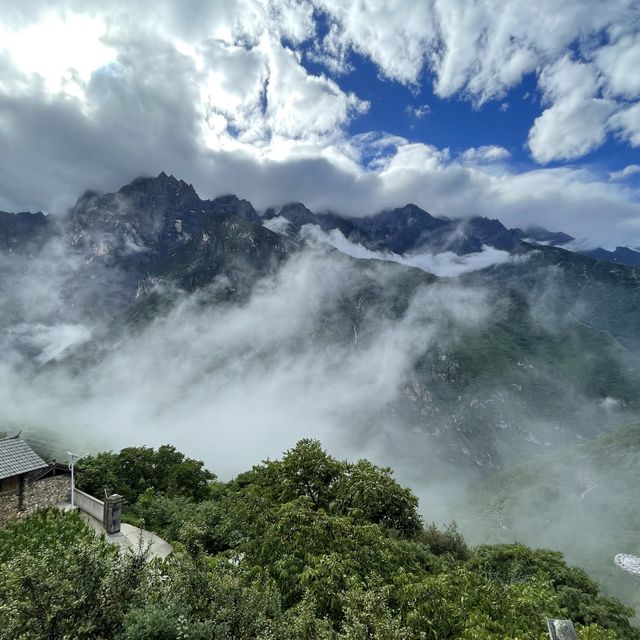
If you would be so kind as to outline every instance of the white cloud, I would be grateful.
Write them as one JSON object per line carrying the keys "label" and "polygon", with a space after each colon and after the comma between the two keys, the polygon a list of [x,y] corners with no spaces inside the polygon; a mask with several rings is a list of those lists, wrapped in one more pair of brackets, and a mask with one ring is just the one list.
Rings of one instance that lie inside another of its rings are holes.
{"label": "white cloud", "polygon": [[349,61],[349,44],[343,37],[336,23],[332,23],[327,33],[322,40],[315,40],[313,49],[306,54],[311,61],[322,64],[335,74],[341,75],[353,71],[353,66]]}
{"label": "white cloud", "polygon": [[368,103],[357,98],[353,93],[345,94],[335,82],[323,76],[312,76],[300,65],[299,56],[274,41],[263,44],[269,62],[270,72],[267,88],[267,115],[271,128],[275,133],[288,138],[301,138],[311,133],[320,134],[332,133],[340,126],[347,122],[352,113],[364,113],[368,108]]}
{"label": "white cloud", "polygon": [[[347,59],[345,52],[349,47],[375,61],[383,75],[407,84],[418,84],[427,72],[431,74],[436,94],[444,98],[459,96],[467,97],[479,106],[489,100],[500,99],[526,75],[542,69],[540,83],[550,106],[536,121],[530,133],[529,143],[534,159],[542,163],[580,157],[603,143],[609,130],[607,123],[609,116],[624,106],[620,99],[636,98],[640,90],[637,68],[640,64],[640,47],[637,33],[640,28],[640,15],[633,7],[633,0],[606,3],[599,0],[577,0],[559,3],[547,0],[535,4],[522,0],[497,5],[490,1],[469,3],[463,0],[419,0],[408,5],[401,0],[382,3],[347,3],[342,0],[316,0],[315,4],[327,12],[333,22],[326,47],[340,51],[340,60]],[[590,91],[583,90],[578,79],[570,84],[574,95],[551,98],[550,75],[559,74],[567,51],[573,46],[587,62],[584,76]],[[600,46],[602,32],[608,33],[610,45]]]}
{"label": "white cloud", "polygon": [[613,43],[598,50],[595,54],[594,59],[600,70],[607,78],[607,86],[610,93],[628,99],[640,96],[640,74],[638,70],[640,66],[640,36],[636,34],[627,34]]}
{"label": "white cloud", "polygon": [[640,146],[640,103],[621,110],[610,119],[610,124],[613,129],[618,131],[618,135],[634,147]]}
{"label": "white cloud", "polygon": [[[300,231],[301,236],[312,243],[327,244],[345,254],[358,259],[380,260],[417,268],[423,271],[442,277],[453,277],[466,273],[517,259],[512,257],[509,252],[487,247],[480,252],[459,256],[452,252],[444,252],[436,254],[427,253],[407,255],[401,255],[391,252],[379,252],[370,250],[359,244],[351,242],[338,230],[333,230],[326,232],[316,225],[304,225]],[[275,228],[282,230],[281,222]]]}
{"label": "white cloud", "polygon": [[348,2],[344,0],[315,0],[314,5],[327,13],[333,26],[323,44],[329,53],[344,51],[345,47],[351,47],[360,53],[372,59],[379,67],[384,76],[409,84],[418,82],[425,64],[433,54],[437,43],[437,27],[435,23],[431,2],[423,0],[409,3],[398,1],[375,0],[370,2]]}
{"label": "white cloud", "polygon": [[552,104],[536,120],[529,133],[528,145],[535,159],[539,162],[544,163],[557,159],[573,159],[581,156],[603,143],[606,135],[606,123],[615,109],[615,103],[611,100],[597,97],[602,81],[594,65],[573,61],[568,55],[556,63],[547,67],[542,71],[539,81],[545,101]]}
{"label": "white cloud", "polygon": [[14,31],[0,23],[0,44],[20,71],[26,74],[38,74],[49,91],[60,91],[74,95],[82,95],[83,86],[89,79],[92,72],[110,62],[115,56],[114,50],[104,42],[107,27],[103,19],[77,14],[64,17],[51,11],[44,16],[42,20],[18,31]]}
{"label": "white cloud", "polygon": [[409,105],[405,108],[405,112],[410,116],[418,120],[423,118],[431,113],[431,108],[428,104],[416,105],[418,106]]}
{"label": "white cloud", "polygon": [[612,172],[609,175],[610,180],[621,180],[635,174],[640,173],[640,165],[636,164],[632,164],[625,167],[621,170]]}
{"label": "white cloud", "polygon": [[633,24],[638,19],[633,9],[633,0],[606,3],[599,0],[571,0],[561,3],[545,0],[535,4],[522,0],[496,4],[490,1],[469,3],[462,0],[417,0],[408,4],[402,0],[355,3],[344,0],[315,0],[314,4],[328,13],[336,26],[331,34],[333,42],[339,37],[342,47],[349,46],[374,60],[385,76],[409,84],[418,82],[426,66],[433,74],[437,93],[445,98],[461,91],[480,103],[501,97],[507,89],[519,83],[523,75],[551,63],[562,55],[574,41],[588,41],[590,35],[616,24]]}
{"label": "white cloud", "polygon": [[471,148],[464,151],[461,155],[462,159],[472,162],[493,162],[507,159],[511,155],[509,151],[501,146],[491,145],[487,145],[483,146]]}
{"label": "white cloud", "polygon": [[566,160],[578,158],[601,145],[606,137],[606,124],[615,107],[611,100],[588,98],[580,100],[567,99],[555,104],[538,117],[529,133],[528,145],[535,160],[540,163],[547,163],[554,160]]}

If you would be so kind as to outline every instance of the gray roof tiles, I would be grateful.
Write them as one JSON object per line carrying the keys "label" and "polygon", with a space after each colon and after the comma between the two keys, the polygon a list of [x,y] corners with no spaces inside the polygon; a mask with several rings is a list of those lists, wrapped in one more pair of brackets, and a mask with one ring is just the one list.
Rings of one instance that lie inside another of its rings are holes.
{"label": "gray roof tiles", "polygon": [[46,462],[39,457],[20,437],[15,436],[8,438],[0,439],[0,480],[6,478],[44,468],[48,466]]}

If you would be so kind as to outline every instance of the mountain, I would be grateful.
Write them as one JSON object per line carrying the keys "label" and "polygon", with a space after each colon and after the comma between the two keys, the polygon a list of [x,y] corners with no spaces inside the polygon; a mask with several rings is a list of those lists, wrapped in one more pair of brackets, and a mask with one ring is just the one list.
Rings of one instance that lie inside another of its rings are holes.
{"label": "mountain", "polygon": [[526,230],[514,229],[521,239],[533,242],[558,246],[566,245],[575,240],[575,238],[563,232],[552,232],[541,227],[537,227],[528,227]]}
{"label": "mountain", "polygon": [[640,252],[626,247],[619,246],[613,251],[608,251],[602,248],[595,249],[581,252],[583,254],[599,260],[621,264],[636,267],[640,267]]}
{"label": "mountain", "polygon": [[556,247],[550,246],[525,244],[519,259],[489,267],[481,272],[466,276],[467,281],[481,285],[491,280],[496,286],[513,288],[529,296],[537,299],[541,314],[553,319],[571,318],[610,335],[626,347],[636,352],[640,349],[640,338],[637,332],[637,319],[640,312],[640,271],[626,266],[608,263]]}
{"label": "mountain", "polygon": [[[612,265],[554,247],[531,244],[496,220],[476,218],[461,222],[434,217],[412,204],[360,219],[344,219],[332,214],[315,215],[298,202],[259,217],[251,204],[232,195],[203,201],[190,184],[163,173],[155,178],[139,178],[112,194],[85,193],[67,215],[56,220],[37,214],[0,219],[0,326],[12,384],[58,374],[67,381],[100,379],[109,362],[124,377],[137,362],[119,363],[142,340],[141,357],[150,352],[168,377],[181,369],[170,358],[179,358],[181,331],[199,344],[225,321],[230,336],[243,335],[239,347],[216,342],[214,351],[195,354],[200,371],[186,373],[174,385],[177,398],[188,397],[196,384],[203,403],[213,396],[206,386],[207,377],[225,372],[216,385],[249,379],[256,369],[268,371],[255,384],[283,379],[303,361],[314,375],[299,393],[315,397],[332,384],[343,403],[325,416],[322,397],[314,411],[343,428],[354,447],[364,439],[403,460],[418,478],[446,475],[452,464],[465,470],[465,483],[489,475],[522,458],[594,435],[640,416],[640,345],[634,321],[640,309],[640,271],[620,265]],[[455,278],[438,278],[423,270],[379,260],[358,260],[295,235],[306,224],[316,224],[378,252],[447,251],[467,255],[491,245],[509,259]],[[288,222],[288,233],[272,231],[277,220]],[[37,304],[26,292],[42,292]],[[147,345],[144,336],[162,334]],[[254,391],[242,389],[242,402]]]}
{"label": "mountain", "polygon": [[51,219],[40,211],[36,213],[23,212],[17,213],[9,213],[0,211],[0,250],[10,253],[16,251],[23,252],[38,251],[50,237],[51,226]]}
{"label": "mountain", "polygon": [[211,200],[203,200],[198,197],[192,185],[162,173],[156,178],[139,178],[112,194],[85,193],[78,201],[62,224],[65,235],[73,245],[92,255],[92,259],[105,261],[123,259],[140,266],[149,264],[159,257],[187,243],[201,232],[202,228],[213,217],[234,215],[258,224],[260,220],[251,204],[234,196],[225,196]]}
{"label": "mountain", "polygon": [[324,231],[338,230],[351,242],[360,244],[373,251],[387,251],[399,254],[407,254],[420,252],[439,253],[450,251],[459,255],[464,255],[481,251],[484,245],[505,250],[513,249],[520,242],[523,232],[509,230],[497,220],[479,217],[463,221],[435,217],[414,204],[408,204],[403,207],[383,211],[375,215],[355,218],[344,218],[332,213],[315,214],[298,203],[286,205],[278,211],[271,209],[265,213],[265,219],[283,218],[289,222],[289,232],[298,233],[304,225],[316,225]]}
{"label": "mountain", "polygon": [[[278,210],[271,208],[266,211],[262,219],[268,222],[274,219],[282,219],[288,222],[287,232],[296,236],[305,225],[315,225],[325,232],[338,231],[350,242],[363,246],[371,251],[386,252],[403,255],[452,253],[463,256],[480,252],[486,247],[508,252],[520,250],[522,243],[554,246],[567,249],[576,238],[563,232],[550,231],[541,227],[533,227],[508,229],[499,220],[483,217],[472,217],[458,221],[434,216],[414,204],[408,204],[403,207],[383,211],[374,215],[359,217],[342,217],[331,212],[313,213],[301,203],[290,203]],[[640,268],[640,252],[628,247],[617,247],[613,252],[602,248],[588,249],[575,249],[576,253],[599,260]]]}

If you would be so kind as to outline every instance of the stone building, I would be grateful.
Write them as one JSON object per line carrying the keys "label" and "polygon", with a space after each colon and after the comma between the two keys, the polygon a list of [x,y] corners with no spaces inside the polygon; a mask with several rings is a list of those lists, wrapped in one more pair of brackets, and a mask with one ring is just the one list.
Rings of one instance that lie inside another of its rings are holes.
{"label": "stone building", "polygon": [[0,526],[29,514],[41,508],[53,507],[60,503],[69,501],[71,485],[69,471],[66,466],[45,462],[18,436],[0,439]]}

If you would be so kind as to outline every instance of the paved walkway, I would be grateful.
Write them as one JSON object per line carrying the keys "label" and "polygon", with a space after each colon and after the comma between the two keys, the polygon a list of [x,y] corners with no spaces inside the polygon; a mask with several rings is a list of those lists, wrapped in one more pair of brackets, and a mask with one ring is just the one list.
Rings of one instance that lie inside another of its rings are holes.
{"label": "paved walkway", "polygon": [[121,532],[116,534],[107,535],[104,530],[102,523],[84,512],[80,511],[81,517],[95,530],[97,535],[104,535],[106,540],[112,544],[116,544],[125,549],[142,550],[149,548],[149,558],[166,558],[172,551],[171,545],[152,532],[138,528],[126,523],[121,523]]}

